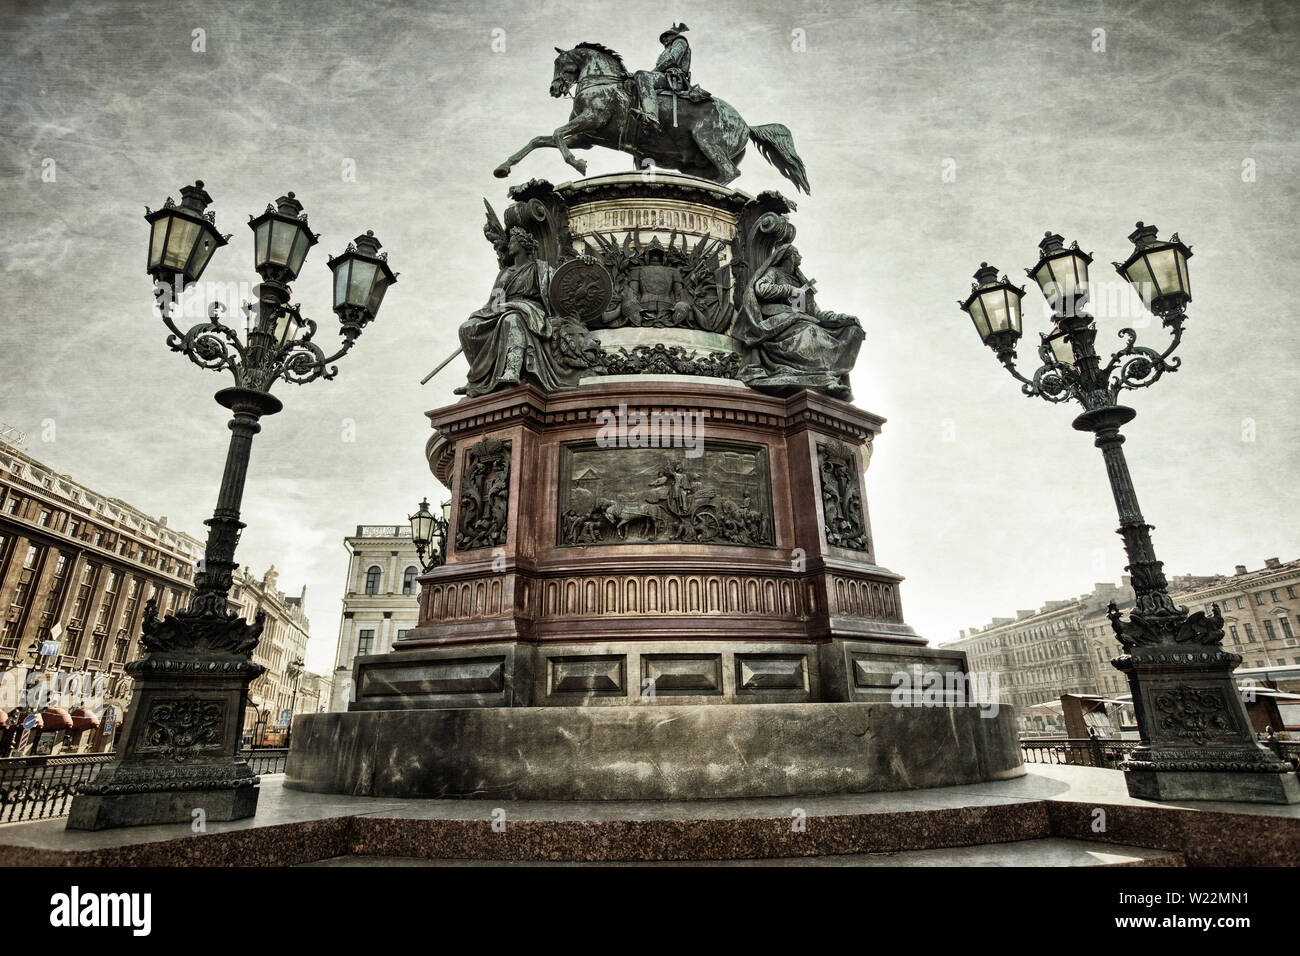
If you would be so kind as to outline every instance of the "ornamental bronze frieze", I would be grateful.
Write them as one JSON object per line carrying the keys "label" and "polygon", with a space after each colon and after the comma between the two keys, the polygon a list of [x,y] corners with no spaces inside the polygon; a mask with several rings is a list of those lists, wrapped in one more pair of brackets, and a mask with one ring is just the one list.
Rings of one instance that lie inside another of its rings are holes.
{"label": "ornamental bronze frieze", "polygon": [[558,546],[578,546],[670,542],[771,547],[774,543],[769,465],[766,447],[715,441],[691,447],[634,447],[643,436],[628,435],[611,448],[596,442],[575,443],[562,447],[558,512]]}
{"label": "ornamental bronze frieze", "polygon": [[456,549],[462,551],[497,546],[505,543],[508,529],[510,470],[511,454],[510,442],[495,438],[487,438],[468,448],[465,456],[460,489],[457,530],[455,537]]}
{"label": "ornamental bronze frieze", "polygon": [[144,742],[138,749],[141,753],[156,751],[177,761],[185,761],[201,748],[219,746],[224,742],[225,702],[220,699],[201,699],[192,694],[179,698],[156,698],[149,708],[144,734]]}
{"label": "ornamental bronze frieze", "polygon": [[818,458],[826,536],[828,543],[834,546],[864,551],[869,550],[869,541],[866,531],[859,473],[855,456],[852,450],[842,442],[834,441],[818,445]]}

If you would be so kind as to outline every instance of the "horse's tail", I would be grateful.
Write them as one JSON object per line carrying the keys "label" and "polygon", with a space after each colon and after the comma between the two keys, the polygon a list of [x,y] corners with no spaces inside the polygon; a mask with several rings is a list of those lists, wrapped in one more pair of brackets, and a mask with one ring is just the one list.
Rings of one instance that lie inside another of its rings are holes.
{"label": "horse's tail", "polygon": [[810,194],[810,188],[804,164],[796,152],[790,130],[782,124],[768,124],[750,128],[749,136],[763,157],[802,192]]}

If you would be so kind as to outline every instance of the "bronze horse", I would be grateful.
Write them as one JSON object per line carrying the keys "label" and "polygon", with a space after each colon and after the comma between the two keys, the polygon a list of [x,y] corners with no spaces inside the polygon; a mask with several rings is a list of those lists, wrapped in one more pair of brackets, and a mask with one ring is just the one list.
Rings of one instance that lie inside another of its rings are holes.
{"label": "bronze horse", "polygon": [[810,192],[805,166],[795,150],[790,130],[781,123],[750,127],[732,106],[713,96],[698,102],[679,93],[673,103],[666,94],[660,94],[660,104],[671,103],[657,130],[630,115],[632,102],[631,78],[618,54],[597,43],[582,43],[570,50],[558,50],[550,93],[557,98],[573,93],[574,104],[569,121],[547,136],[537,136],[493,171],[498,178],[507,176],[515,164],[536,148],[556,147],[566,162],[585,175],[586,163],[570,151],[600,146],[631,153],[638,169],[654,166],[675,169],[726,185],[739,176],[738,165],[750,140],[771,164],[800,191]]}

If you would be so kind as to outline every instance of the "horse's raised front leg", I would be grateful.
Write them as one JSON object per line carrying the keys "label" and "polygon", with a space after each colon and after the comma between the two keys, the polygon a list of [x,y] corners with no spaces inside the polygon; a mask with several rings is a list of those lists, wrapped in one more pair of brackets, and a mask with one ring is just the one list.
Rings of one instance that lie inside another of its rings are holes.
{"label": "horse's raised front leg", "polygon": [[549,147],[559,150],[564,160],[581,174],[585,174],[587,166],[586,161],[575,157],[569,148],[566,140],[573,135],[596,127],[591,124],[599,120],[598,115],[590,111],[584,111],[573,118],[567,123],[556,129],[552,135],[535,137],[519,151],[511,156],[494,170],[494,175],[498,178],[504,178],[509,174],[513,166],[535,149]]}
{"label": "horse's raised front leg", "polygon": [[508,176],[513,166],[535,149],[555,146],[554,136],[544,136],[536,136],[517,152],[512,155],[504,162],[494,169],[494,174],[498,179]]}

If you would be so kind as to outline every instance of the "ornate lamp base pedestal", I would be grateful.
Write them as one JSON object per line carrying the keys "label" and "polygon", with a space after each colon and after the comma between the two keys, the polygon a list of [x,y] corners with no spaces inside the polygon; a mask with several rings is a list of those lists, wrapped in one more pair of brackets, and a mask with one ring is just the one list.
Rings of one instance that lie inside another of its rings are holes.
{"label": "ornate lamp base pedestal", "polygon": [[1137,647],[1113,663],[1128,676],[1140,725],[1145,731],[1143,742],[1122,765],[1130,795],[1144,800],[1206,800],[1290,804],[1300,802],[1300,784],[1290,766],[1256,741],[1231,670],[1240,663],[1240,657],[1216,647],[1156,645]]}
{"label": "ornate lamp base pedestal", "polygon": [[123,826],[236,820],[252,816],[256,811],[258,778],[239,754],[247,687],[265,668],[253,662],[242,648],[255,644],[262,623],[249,624],[236,617],[222,618],[181,616],[146,625],[146,646],[159,649],[126,666],[136,682],[116,761],[106,765],[73,801],[67,825],[68,829],[93,830]]}

